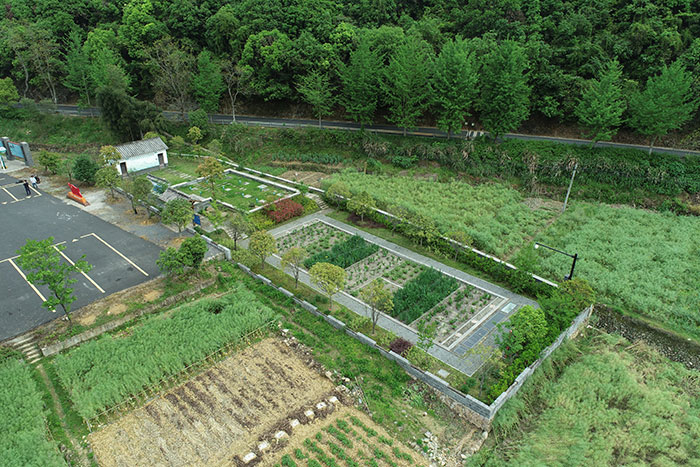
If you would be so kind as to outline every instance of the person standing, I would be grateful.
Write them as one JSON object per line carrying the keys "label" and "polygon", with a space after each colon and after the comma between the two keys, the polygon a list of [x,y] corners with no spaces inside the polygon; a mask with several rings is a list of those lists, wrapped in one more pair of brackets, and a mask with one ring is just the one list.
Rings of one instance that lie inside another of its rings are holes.
{"label": "person standing", "polygon": [[23,181],[23,185],[25,189],[26,193],[27,196],[31,196],[31,191],[29,185],[29,181],[25,179]]}
{"label": "person standing", "polygon": [[33,188],[36,189],[38,188],[37,181],[37,179],[35,175],[32,175],[29,180]]}

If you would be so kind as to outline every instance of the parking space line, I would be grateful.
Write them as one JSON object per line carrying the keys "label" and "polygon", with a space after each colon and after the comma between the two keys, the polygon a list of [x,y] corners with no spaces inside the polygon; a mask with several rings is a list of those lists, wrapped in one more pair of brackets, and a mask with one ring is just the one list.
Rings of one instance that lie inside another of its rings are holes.
{"label": "parking space line", "polygon": [[[25,275],[21,270],[14,262],[11,258],[6,260],[7,261],[11,264],[20,275],[34,291],[44,303],[46,300],[42,293],[30,282],[27,279]],[[57,311],[55,309],[51,311],[53,312]]]}
{"label": "parking space line", "polygon": [[[97,283],[84,272],[80,270],[80,273],[96,287],[100,292],[104,294],[105,292]],[[68,262],[75,267],[75,263],[68,257],[59,249],[54,245],[54,249]]]}
{"label": "parking space line", "polygon": [[10,196],[12,197],[14,201],[18,201],[18,199],[13,195],[5,188],[4,187],[0,187],[4,191]]}
{"label": "parking space line", "polygon": [[124,255],[96,234],[91,232],[90,234],[82,235],[81,238],[85,238],[89,236],[93,236],[120,256],[126,261],[139,271],[145,276],[149,276],[149,274],[143,270]]}

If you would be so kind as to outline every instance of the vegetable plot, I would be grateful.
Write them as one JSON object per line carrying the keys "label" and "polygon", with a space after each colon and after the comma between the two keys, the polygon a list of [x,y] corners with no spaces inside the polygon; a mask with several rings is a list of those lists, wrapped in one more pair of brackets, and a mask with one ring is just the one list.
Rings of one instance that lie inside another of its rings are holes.
{"label": "vegetable plot", "polygon": [[322,262],[330,263],[338,266],[342,268],[346,268],[359,261],[375,253],[379,250],[378,246],[368,242],[358,235],[355,235],[347,240],[334,245],[330,251],[318,253],[305,260],[304,264],[307,269],[317,263]]}
{"label": "vegetable plot", "polygon": [[438,271],[433,269],[427,269],[420,273],[416,278],[411,280],[401,289],[396,292],[393,298],[394,306],[392,315],[404,323],[410,324],[453,292],[459,287],[458,281],[445,275]]}

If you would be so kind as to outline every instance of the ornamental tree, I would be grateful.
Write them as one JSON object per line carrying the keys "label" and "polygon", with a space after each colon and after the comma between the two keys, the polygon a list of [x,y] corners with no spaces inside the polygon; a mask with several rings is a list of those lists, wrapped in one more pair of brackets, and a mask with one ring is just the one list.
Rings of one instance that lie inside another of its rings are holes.
{"label": "ornamental tree", "polygon": [[481,120],[485,128],[496,141],[499,136],[516,129],[529,115],[529,98],[531,90],[528,84],[526,71],[528,67],[528,61],[524,49],[516,41],[506,40],[487,53],[484,58],[480,76],[480,83],[481,93],[479,103]]}
{"label": "ornamental tree", "polygon": [[237,250],[237,241],[252,233],[255,230],[252,224],[245,215],[239,212],[234,212],[230,217],[228,221],[229,233],[234,243],[234,250]]}
{"label": "ornamental tree", "polygon": [[114,165],[118,161],[122,159],[121,153],[115,147],[111,145],[105,145],[100,148],[99,155],[103,165]]}
{"label": "ornamental tree", "polygon": [[376,203],[373,197],[364,191],[349,199],[347,203],[347,209],[361,217],[361,221],[364,222],[364,216],[371,213],[376,207]]}
{"label": "ornamental tree", "polygon": [[123,187],[130,196],[131,205],[135,215],[139,213],[135,207],[139,200],[146,200],[153,188],[152,183],[143,175],[133,178],[127,178],[122,181]]}
{"label": "ornamental tree", "polygon": [[189,224],[193,218],[193,210],[190,202],[182,198],[176,198],[167,202],[161,214],[161,221],[166,224],[175,224],[178,228],[178,232],[181,232],[183,228]]}
{"label": "ornamental tree", "polygon": [[277,252],[276,242],[273,236],[265,231],[257,231],[251,235],[249,245],[249,250],[261,259],[261,268],[264,268],[265,258]]}
{"label": "ornamental tree", "polygon": [[390,314],[394,306],[392,299],[393,295],[391,291],[385,287],[385,282],[381,279],[378,278],[371,282],[369,286],[361,290],[361,297],[364,302],[368,304],[371,313],[372,327],[372,334],[374,334],[380,313]]}
{"label": "ornamental tree", "polygon": [[418,38],[410,37],[397,49],[385,70],[382,86],[390,113],[389,120],[398,126],[402,127],[405,137],[407,129],[415,127],[418,119],[427,107],[431,97],[430,73],[432,58],[429,45]]}
{"label": "ornamental tree", "polygon": [[97,187],[104,188],[110,188],[111,197],[115,198],[114,188],[118,186],[120,178],[119,174],[115,166],[108,165],[99,169],[95,174],[95,183]]}
{"label": "ornamental tree", "polygon": [[308,255],[307,251],[300,247],[294,247],[291,248],[281,256],[281,265],[283,269],[288,268],[292,270],[295,280],[295,290],[298,286],[298,282],[299,276],[304,260]]}
{"label": "ornamental tree", "polygon": [[309,273],[312,281],[328,296],[331,310],[333,309],[333,305],[332,296],[344,288],[346,277],[346,271],[338,266],[328,263],[320,262],[315,264],[310,268]]}
{"label": "ornamental tree", "polygon": [[210,185],[212,199],[216,200],[216,180],[223,176],[225,168],[215,157],[206,157],[203,162],[199,164],[196,170],[198,175],[205,178]]}
{"label": "ornamental tree", "polygon": [[54,238],[50,237],[44,240],[39,241],[28,239],[26,243],[18,252],[19,256],[16,260],[18,265],[26,272],[27,281],[34,285],[46,285],[52,295],[45,300],[42,306],[48,310],[54,311],[59,305],[72,326],[72,321],[70,317],[71,305],[76,299],[72,286],[76,281],[71,276],[78,272],[87,273],[93,267],[84,260],[84,256],[72,263],[63,260],[61,252],[65,249],[65,245],[54,245]]}

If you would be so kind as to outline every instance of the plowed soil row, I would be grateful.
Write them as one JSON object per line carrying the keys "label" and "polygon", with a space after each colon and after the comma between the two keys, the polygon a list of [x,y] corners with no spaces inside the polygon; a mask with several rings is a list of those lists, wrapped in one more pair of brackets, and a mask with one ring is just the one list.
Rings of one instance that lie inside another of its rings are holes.
{"label": "plowed soil row", "polygon": [[214,367],[129,414],[101,430],[90,435],[90,442],[101,466],[168,465],[174,466],[225,465],[233,461],[232,456],[250,450],[265,433],[269,432],[302,409],[311,407],[328,396],[334,389],[332,382],[310,367],[295,351],[279,339],[272,338],[260,342],[223,361]]}

